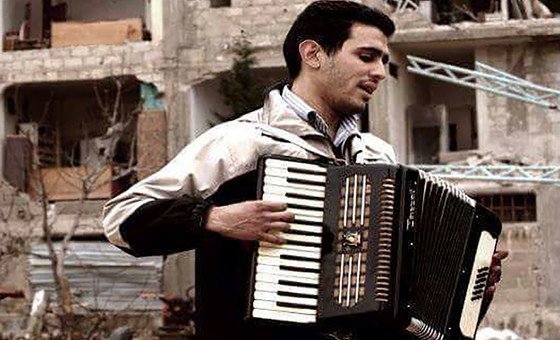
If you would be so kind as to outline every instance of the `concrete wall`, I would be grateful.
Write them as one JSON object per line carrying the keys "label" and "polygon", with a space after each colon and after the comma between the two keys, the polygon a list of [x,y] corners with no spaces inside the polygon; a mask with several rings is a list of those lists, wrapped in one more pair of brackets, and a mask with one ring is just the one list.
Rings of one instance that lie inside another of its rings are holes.
{"label": "concrete wall", "polygon": [[[560,261],[557,255],[560,251],[560,235],[556,221],[560,218],[558,210],[555,203],[560,199],[560,190],[556,187],[548,185],[518,187],[519,192],[535,192],[537,200],[537,222],[517,223],[510,223],[504,224],[498,248],[508,250],[511,255],[502,263],[503,275],[496,296],[483,325],[498,328],[508,327],[526,338],[558,339],[560,332],[560,278],[558,274],[560,269]],[[485,192],[516,192],[515,187],[501,188],[494,185],[494,190],[485,189]]]}
{"label": "concrete wall", "polygon": [[163,65],[163,57],[160,47],[149,42],[136,42],[123,45],[116,45],[84,46],[69,48],[58,48],[28,51],[19,51],[0,54],[0,85],[7,84],[29,82],[38,82],[97,79],[115,75],[115,76],[132,74],[144,79],[145,82],[161,83],[163,79],[161,72]]}
{"label": "concrete wall", "polygon": [[[560,118],[558,111],[529,104],[516,100],[477,91],[477,110],[479,114],[479,125],[480,149],[486,151],[492,151],[496,154],[508,155],[519,158],[525,158],[530,162],[545,162],[555,164],[560,163]],[[531,43],[503,46],[493,46],[477,49],[476,54],[477,60],[541,85],[555,89],[560,89],[560,52],[557,41],[540,41],[536,43]]]}
{"label": "concrete wall", "polygon": [[370,105],[370,131],[392,144],[395,149],[398,158],[400,162],[406,162],[410,161],[408,134],[409,125],[406,113],[409,106],[417,104],[422,105],[428,104],[430,93],[427,86],[418,86],[418,82],[423,81],[418,77],[411,74],[406,71],[406,65],[405,54],[399,51],[392,51],[392,61],[399,66],[398,77],[396,78],[389,76],[379,88],[372,98]]}

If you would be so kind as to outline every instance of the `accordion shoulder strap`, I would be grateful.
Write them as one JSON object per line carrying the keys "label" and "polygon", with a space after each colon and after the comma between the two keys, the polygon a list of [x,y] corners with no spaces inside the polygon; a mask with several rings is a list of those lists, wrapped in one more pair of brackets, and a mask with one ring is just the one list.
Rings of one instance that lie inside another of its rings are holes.
{"label": "accordion shoulder strap", "polygon": [[280,139],[300,147],[311,153],[324,158],[331,159],[332,157],[325,152],[318,149],[310,144],[300,137],[294,134],[287,131],[266,125],[267,124],[256,123],[255,125],[257,129],[261,130],[262,134],[270,137]]}

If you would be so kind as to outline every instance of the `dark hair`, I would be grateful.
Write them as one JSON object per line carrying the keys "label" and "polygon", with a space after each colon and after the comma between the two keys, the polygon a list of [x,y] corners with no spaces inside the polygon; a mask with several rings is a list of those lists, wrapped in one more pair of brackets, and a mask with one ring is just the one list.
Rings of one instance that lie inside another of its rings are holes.
{"label": "dark hair", "polygon": [[283,51],[289,74],[292,81],[299,75],[301,68],[301,58],[299,54],[299,44],[303,41],[309,39],[316,41],[330,55],[338,51],[349,37],[352,24],[359,23],[377,27],[389,38],[396,30],[393,21],[386,15],[378,10],[352,1],[330,0],[320,0],[312,3],[297,17],[286,37],[283,46]]}

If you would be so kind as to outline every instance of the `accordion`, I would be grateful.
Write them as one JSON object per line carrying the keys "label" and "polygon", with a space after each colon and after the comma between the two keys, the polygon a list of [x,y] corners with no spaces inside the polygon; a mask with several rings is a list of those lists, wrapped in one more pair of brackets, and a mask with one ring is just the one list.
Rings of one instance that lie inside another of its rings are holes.
{"label": "accordion", "polygon": [[275,322],[305,324],[333,322],[355,318],[373,323],[388,324],[403,328],[422,339],[474,339],[477,328],[492,258],[501,229],[501,223],[496,216],[453,186],[411,167],[384,164],[328,165],[306,160],[279,156],[264,156],[259,163],[258,198],[284,202],[295,216],[289,231],[282,233],[287,242],[281,245],[259,242],[254,252],[248,299],[247,318],[271,320]]}

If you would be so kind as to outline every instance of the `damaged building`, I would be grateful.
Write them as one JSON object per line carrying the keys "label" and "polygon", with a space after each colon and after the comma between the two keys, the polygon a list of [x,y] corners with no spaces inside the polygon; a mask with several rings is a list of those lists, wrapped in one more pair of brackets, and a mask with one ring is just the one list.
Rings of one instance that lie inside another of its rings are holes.
{"label": "damaged building", "polygon": [[[3,212],[21,206],[3,226],[10,230],[29,230],[38,242],[31,244],[32,253],[44,252],[40,215],[48,212],[55,242],[61,242],[79,216],[79,226],[71,243],[72,256],[84,256],[106,278],[124,283],[122,289],[113,289],[98,309],[117,311],[125,304],[117,296],[145,299],[134,308],[152,311],[156,321],[162,306],[147,293],[184,296],[194,282],[194,252],[184,253],[145,262],[122,259],[103,238],[99,219],[103,202],[161,167],[187,144],[214,124],[215,112],[225,115],[232,113],[220,92],[221,76],[231,68],[233,43],[243,35],[253,44],[258,62],[254,70],[258,79],[267,84],[286,77],[281,47],[285,34],[297,14],[311,1],[305,0],[63,0],[5,0],[0,7],[3,41],[0,56],[0,131],[3,177],[11,185],[0,198]],[[411,56],[474,71],[479,62],[545,88],[560,90],[560,9],[556,0],[470,0],[364,0],[359,1],[389,11],[399,27],[390,42],[391,61],[387,78],[370,103],[368,119],[363,119],[363,129],[392,143],[401,163],[432,165],[560,165],[560,113],[555,109],[408,71]],[[511,251],[504,268],[503,282],[484,325],[511,329],[526,337],[552,338],[560,332],[558,281],[560,235],[554,222],[560,218],[553,204],[560,196],[558,186],[530,181],[457,181],[468,192],[498,213],[505,225],[500,247]],[[22,313],[27,315],[32,293],[49,279],[48,266],[26,254],[10,257],[10,263],[0,270],[0,288],[22,289],[27,299],[4,300],[0,306],[1,331],[8,332]],[[113,260],[138,276],[137,285],[130,285],[108,265]],[[83,291],[100,291],[86,278],[78,283]],[[85,272],[72,268],[73,277],[88,277]],[[46,197],[49,204],[45,212],[37,202]],[[7,197],[17,190],[16,201]]]}

